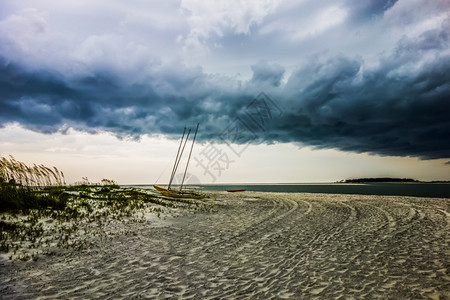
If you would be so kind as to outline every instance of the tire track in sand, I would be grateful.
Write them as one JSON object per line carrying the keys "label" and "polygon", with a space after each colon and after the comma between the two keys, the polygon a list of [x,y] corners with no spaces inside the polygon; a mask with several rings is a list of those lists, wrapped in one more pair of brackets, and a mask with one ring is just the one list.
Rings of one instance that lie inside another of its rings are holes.
{"label": "tire track in sand", "polygon": [[[267,239],[272,235],[273,227],[281,220],[287,218],[298,210],[299,206],[299,202],[289,199],[270,199],[271,203],[273,203],[274,209],[257,220],[251,220],[246,224],[245,229],[223,240],[216,241],[212,244],[207,246],[204,250],[208,252],[214,252],[218,250],[227,252],[232,251],[237,251],[249,244],[251,244],[255,241],[260,242]],[[300,213],[305,215],[311,212],[312,208],[311,204],[306,201],[302,201],[306,209]]]}
{"label": "tire track in sand", "polygon": [[[280,194],[284,206],[289,202],[293,207],[270,222],[265,222],[263,227],[256,227],[258,231],[264,232],[263,238],[249,241],[242,247],[235,249],[235,255],[236,263],[229,273],[246,272],[250,277],[246,280],[240,279],[239,291],[257,297],[268,298],[275,293],[279,297],[292,297],[295,293],[291,292],[299,288],[302,282],[281,288],[279,283],[283,281],[290,282],[289,278],[294,278],[300,266],[311,257],[310,251],[316,252],[320,250],[318,245],[322,245],[327,237],[338,231],[348,223],[352,223],[358,212],[350,206],[335,202],[335,207],[345,207],[346,213],[344,219],[331,224],[320,222],[322,224],[329,224],[319,232],[315,231],[317,224],[313,224],[311,228],[304,229],[300,224],[306,222],[305,217],[315,211],[312,202],[300,199],[291,199],[289,194]],[[313,202],[318,214],[322,214],[327,207],[319,202]],[[281,248],[293,243],[295,247],[288,247],[283,251],[283,255],[277,255]],[[306,211],[297,211],[298,203],[306,205]],[[258,263],[249,269],[245,266],[251,263]],[[225,296],[222,294],[213,294],[218,297]],[[317,217],[313,216],[310,221]],[[269,254],[273,250],[273,255]],[[227,296],[237,296],[231,294]]]}
{"label": "tire track in sand", "polygon": [[[288,279],[298,276],[298,271],[308,264],[312,257],[323,251],[322,245],[326,245],[330,238],[344,229],[347,225],[352,223],[359,213],[351,206],[343,203],[333,203],[333,206],[338,207],[342,206],[346,208],[345,217],[341,220],[331,226],[323,227],[320,232],[308,232],[308,230],[297,230],[298,234],[307,236],[297,244],[293,251],[289,251],[287,255],[279,258],[277,262],[270,267],[271,271],[264,271],[260,273],[258,277],[260,280],[259,287],[266,287],[260,292],[255,294],[266,299],[276,289],[280,281],[287,282],[283,289],[277,291],[285,297],[290,298],[296,294],[293,291],[301,289],[304,293],[311,292],[311,295],[322,291],[324,283],[319,280],[309,285],[302,285],[302,280],[294,281]],[[282,224],[284,228],[289,227],[285,232],[295,232],[298,228],[297,219],[292,222]],[[322,203],[314,202],[315,206],[318,211],[329,207]],[[311,204],[309,212],[312,212],[312,204]],[[292,243],[292,238],[288,238],[289,242]],[[306,274],[302,272],[300,278]],[[277,277],[277,281],[272,279]],[[317,288],[318,285],[322,287]],[[315,253],[313,256],[311,253]]]}

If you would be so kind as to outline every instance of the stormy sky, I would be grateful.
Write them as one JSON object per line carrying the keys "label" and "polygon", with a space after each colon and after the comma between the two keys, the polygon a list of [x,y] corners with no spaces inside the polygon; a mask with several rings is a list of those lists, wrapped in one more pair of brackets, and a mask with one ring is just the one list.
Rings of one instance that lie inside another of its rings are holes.
{"label": "stormy sky", "polygon": [[109,132],[123,139],[139,139],[145,135],[161,135],[176,139],[184,127],[201,123],[198,139],[202,142],[231,142],[239,144],[264,144],[290,143],[322,149],[335,149],[347,152],[426,159],[450,159],[450,4],[446,0],[312,1],[201,1],[197,0],[177,1],[86,1],[23,0],[19,1],[1,1],[0,10],[0,128],[16,124],[32,131],[48,134],[65,133],[70,129],[91,133]]}

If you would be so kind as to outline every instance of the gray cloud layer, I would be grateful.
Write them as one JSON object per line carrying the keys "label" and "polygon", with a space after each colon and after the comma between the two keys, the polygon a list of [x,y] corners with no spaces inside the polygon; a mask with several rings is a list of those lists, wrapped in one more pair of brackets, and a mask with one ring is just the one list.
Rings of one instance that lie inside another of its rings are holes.
{"label": "gray cloud layer", "polygon": [[[295,68],[287,75],[285,66],[270,59],[254,60],[248,65],[254,75],[248,80],[238,80],[228,76],[203,72],[202,67],[190,66],[179,60],[161,61],[145,50],[131,47],[128,54],[107,47],[127,42],[110,36],[91,40],[82,48],[89,53],[76,67],[63,65],[59,56],[53,58],[59,62],[59,68],[50,68],[47,62],[32,64],[28,55],[18,53],[18,46],[5,33],[0,38],[0,107],[0,127],[15,122],[35,131],[50,133],[72,127],[86,131],[107,130],[122,136],[138,137],[143,134],[157,134],[178,135],[184,126],[201,123],[200,140],[221,141],[221,133],[239,117],[244,120],[248,111],[247,105],[261,92],[266,92],[280,110],[281,117],[272,119],[261,127],[249,126],[256,138],[252,142],[293,142],[323,148],[334,148],[346,151],[375,153],[380,155],[413,156],[429,159],[450,157],[450,71],[449,41],[450,23],[447,18],[439,28],[426,30],[414,37],[402,37],[389,52],[380,55],[376,64],[368,64],[362,56],[337,53],[309,56],[306,62]],[[359,1],[351,6],[348,24],[363,23],[383,15],[397,1],[381,1],[376,5],[362,5]],[[103,55],[94,56],[91,50],[106,46]]]}

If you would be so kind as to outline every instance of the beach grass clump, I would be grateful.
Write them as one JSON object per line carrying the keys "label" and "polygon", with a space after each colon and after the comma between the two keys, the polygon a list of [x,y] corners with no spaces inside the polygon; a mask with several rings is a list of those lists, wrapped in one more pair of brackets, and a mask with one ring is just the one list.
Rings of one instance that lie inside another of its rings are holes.
{"label": "beach grass clump", "polygon": [[41,165],[37,165],[29,166],[22,162],[18,161],[12,155],[10,158],[0,157],[0,212],[11,211],[17,211],[31,209],[46,209],[51,206],[54,209],[64,209],[68,198],[63,191],[62,188],[65,184],[64,174],[55,167],[51,168]]}
{"label": "beach grass clump", "polygon": [[11,155],[10,158],[0,157],[0,178],[5,182],[9,182],[18,184],[22,186],[32,187],[33,186],[61,186],[65,185],[65,181],[64,174],[55,167],[50,168],[46,166],[33,164],[33,166],[29,166],[22,162],[18,161]]}

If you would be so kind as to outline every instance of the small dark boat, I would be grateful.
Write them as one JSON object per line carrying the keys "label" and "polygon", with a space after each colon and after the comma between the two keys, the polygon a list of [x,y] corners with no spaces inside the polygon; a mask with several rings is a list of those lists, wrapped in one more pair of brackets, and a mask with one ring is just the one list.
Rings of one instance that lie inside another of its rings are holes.
{"label": "small dark boat", "polygon": [[227,192],[242,192],[247,190],[245,189],[229,189],[231,190],[227,190]]}

